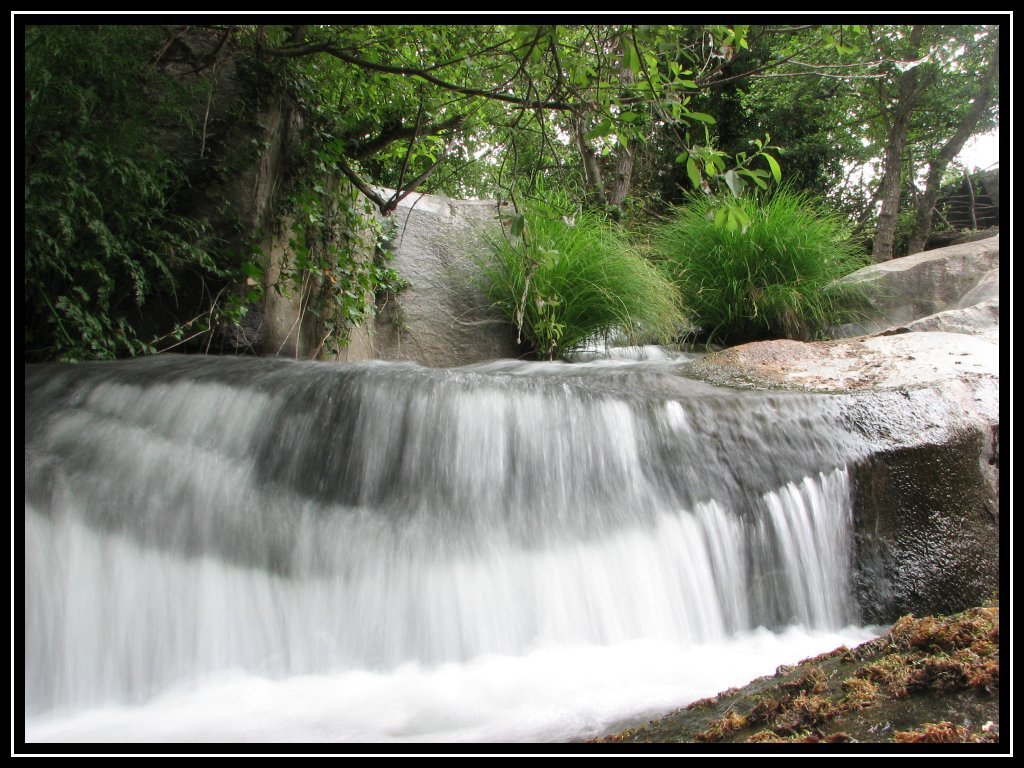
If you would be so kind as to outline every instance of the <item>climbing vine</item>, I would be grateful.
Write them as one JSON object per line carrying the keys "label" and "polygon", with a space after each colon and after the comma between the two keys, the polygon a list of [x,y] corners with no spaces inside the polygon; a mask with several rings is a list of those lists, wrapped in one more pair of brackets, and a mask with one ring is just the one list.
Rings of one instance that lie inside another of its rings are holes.
{"label": "climbing vine", "polygon": [[389,245],[393,222],[375,217],[372,205],[347,183],[336,181],[315,184],[294,194],[288,205],[293,218],[289,233],[289,249],[292,257],[283,267],[273,289],[285,296],[299,290],[301,315],[311,315],[316,318],[320,336],[318,353],[338,354],[349,342],[351,331],[373,317],[378,299],[396,295],[407,286],[390,264],[393,257]]}

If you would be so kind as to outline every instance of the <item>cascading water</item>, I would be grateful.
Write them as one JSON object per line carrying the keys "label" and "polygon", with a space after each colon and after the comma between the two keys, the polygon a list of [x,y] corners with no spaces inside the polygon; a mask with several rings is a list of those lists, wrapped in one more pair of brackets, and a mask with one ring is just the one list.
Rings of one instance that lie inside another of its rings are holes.
{"label": "cascading water", "polygon": [[684,379],[672,362],[561,365],[501,363],[444,371],[388,363],[344,367],[283,361],[160,358],[116,364],[28,367],[26,374],[25,655],[26,732],[28,740],[562,740],[594,736],[615,723],[651,715],[839,644],[865,639],[851,595],[850,495],[845,466],[857,453],[823,397],[731,391]]}

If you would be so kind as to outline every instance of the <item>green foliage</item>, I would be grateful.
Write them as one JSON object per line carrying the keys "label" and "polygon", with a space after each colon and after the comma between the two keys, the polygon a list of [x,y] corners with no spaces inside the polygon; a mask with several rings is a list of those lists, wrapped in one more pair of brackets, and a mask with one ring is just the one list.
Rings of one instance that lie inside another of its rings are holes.
{"label": "green foliage", "polygon": [[653,265],[635,253],[637,249],[609,219],[599,212],[575,213],[565,201],[533,202],[524,213],[509,217],[507,231],[491,238],[492,254],[482,262],[484,286],[493,303],[517,326],[522,338],[539,356],[551,359],[572,351],[597,336],[621,333],[631,340],[669,340],[675,336],[684,319],[678,308],[678,296],[670,281]]}
{"label": "green foliage", "polygon": [[185,114],[186,92],[162,76],[147,62],[162,40],[159,28],[32,26],[25,30],[25,225],[25,349],[27,358],[68,360],[142,354],[155,351],[148,331],[141,319],[141,307],[151,301],[175,305],[180,276],[187,273],[206,279],[223,276],[223,267],[202,244],[205,222],[185,219],[174,211],[175,196],[185,183],[182,170],[162,147],[161,126],[177,124]]}
{"label": "green foliage", "polygon": [[349,343],[351,329],[362,324],[373,314],[377,298],[396,295],[407,285],[390,265],[392,255],[388,247],[389,227],[373,214],[372,206],[345,182],[316,185],[293,196],[289,206],[294,217],[289,242],[293,259],[281,269],[279,280],[272,287],[280,293],[298,290],[304,301],[303,310],[317,316],[322,333],[321,349],[327,346],[337,354]]}
{"label": "green foliage", "polygon": [[846,239],[842,222],[807,196],[782,189],[769,196],[736,198],[727,205],[738,209],[746,226],[729,226],[720,212],[728,207],[712,197],[694,196],[687,207],[676,210],[673,219],[658,229],[653,240],[654,247],[678,285],[686,307],[708,341],[735,343],[772,337],[811,338],[844,318],[850,296],[834,281],[868,263],[867,257]]}

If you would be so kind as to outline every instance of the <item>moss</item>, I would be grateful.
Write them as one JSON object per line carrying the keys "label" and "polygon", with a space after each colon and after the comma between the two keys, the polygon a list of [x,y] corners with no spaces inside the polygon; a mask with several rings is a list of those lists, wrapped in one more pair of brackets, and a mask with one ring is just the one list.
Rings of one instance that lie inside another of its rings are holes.
{"label": "moss", "polygon": [[695,736],[695,741],[702,742],[714,742],[719,741],[731,733],[747,726],[748,722],[746,717],[731,711],[723,717],[712,722],[706,729]]}
{"label": "moss", "polygon": [[980,739],[965,728],[953,724],[949,722],[927,723],[920,728],[908,731],[898,731],[894,733],[892,741],[898,743],[961,743],[970,742],[977,743]]}
{"label": "moss", "polygon": [[841,683],[845,694],[844,702],[849,709],[857,709],[869,706],[879,698],[879,692],[877,686],[869,680],[861,678],[848,678]]}
{"label": "moss", "polygon": [[902,617],[886,635],[852,649],[840,648],[808,660],[795,667],[780,667],[776,674],[697,702],[662,719],[604,740],[636,742],[752,742],[756,743],[935,742],[995,743],[999,738],[999,616],[997,607],[984,607],[945,617]]}
{"label": "moss", "polygon": [[821,668],[815,665],[808,668],[798,677],[794,680],[786,682],[780,684],[780,688],[788,694],[793,695],[801,693],[822,693],[828,689],[827,680],[824,673]]}
{"label": "moss", "polygon": [[700,708],[712,708],[718,705],[718,698],[714,697],[706,697],[693,702],[685,708],[689,710]]}
{"label": "moss", "polygon": [[844,644],[835,649],[801,661],[798,666],[802,666],[808,664],[819,664],[827,660],[845,655],[849,653],[849,650]]}
{"label": "moss", "polygon": [[782,743],[790,740],[777,734],[770,730],[763,730],[754,734],[747,739],[748,743]]}
{"label": "moss", "polygon": [[758,724],[772,721],[782,709],[783,705],[780,700],[770,696],[765,696],[757,700],[754,706],[748,714],[748,721],[752,724]]}
{"label": "moss", "polygon": [[977,652],[984,653],[991,652],[991,646],[998,641],[999,624],[997,608],[976,608],[950,618],[929,616],[919,619],[909,616],[902,617],[893,627],[890,633],[893,646],[908,650],[913,649],[930,652],[947,652],[966,647],[977,648]]}

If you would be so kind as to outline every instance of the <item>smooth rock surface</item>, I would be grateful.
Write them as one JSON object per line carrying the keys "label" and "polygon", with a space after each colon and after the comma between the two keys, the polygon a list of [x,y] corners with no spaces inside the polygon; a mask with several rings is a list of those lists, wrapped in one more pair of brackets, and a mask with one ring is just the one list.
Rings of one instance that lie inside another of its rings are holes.
{"label": "smooth rock surface", "polygon": [[692,364],[692,370],[702,377],[725,385],[792,388],[831,392],[933,386],[963,379],[967,376],[998,377],[998,346],[990,341],[968,335],[936,332],[932,333],[904,333],[821,342],[778,340],[751,343],[713,353]]}
{"label": "smooth rock surface", "polygon": [[994,344],[998,344],[999,334],[999,304],[998,297],[979,302],[968,307],[948,310],[913,321],[897,328],[897,332],[911,331],[928,332],[944,332],[966,334],[978,336]]}
{"label": "smooth rock surface", "polygon": [[514,329],[490,307],[490,303],[476,284],[477,262],[487,247],[482,234],[486,229],[499,227],[498,214],[508,204],[495,201],[455,200],[439,196],[413,194],[403,200],[394,214],[397,228],[393,248],[395,255],[392,265],[401,278],[411,283],[390,306],[384,307],[376,319],[374,339],[374,358],[384,360],[406,360],[433,367],[455,367],[494,359],[518,356]]}
{"label": "smooth rock surface", "polygon": [[[865,267],[844,278],[842,282],[861,287],[865,297],[864,317],[860,321],[832,329],[832,336],[845,338],[874,333],[891,328],[906,327],[908,323],[952,309],[964,309],[980,301],[997,299],[998,293],[999,236],[924,252]],[[962,326],[954,320],[950,325],[936,329],[960,332],[974,332],[972,323]],[[994,307],[998,315],[998,302]]]}

